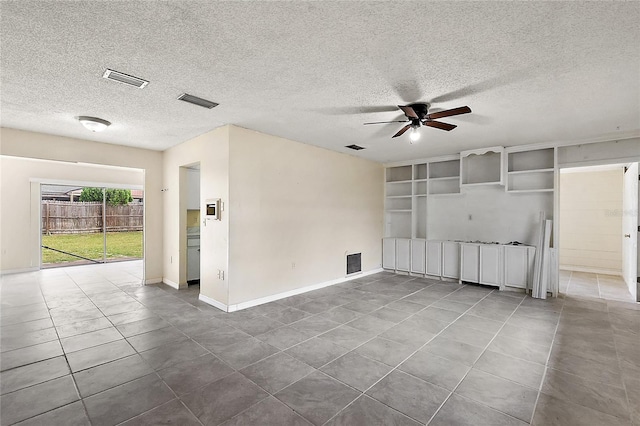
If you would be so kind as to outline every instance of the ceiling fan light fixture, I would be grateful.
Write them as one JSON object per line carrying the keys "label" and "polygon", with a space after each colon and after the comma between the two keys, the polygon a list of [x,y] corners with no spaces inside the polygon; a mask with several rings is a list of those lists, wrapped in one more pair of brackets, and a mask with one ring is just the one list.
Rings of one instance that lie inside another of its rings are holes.
{"label": "ceiling fan light fixture", "polygon": [[417,127],[413,127],[409,135],[411,143],[417,142],[420,138],[420,134],[418,129]]}
{"label": "ceiling fan light fixture", "polygon": [[106,129],[106,128],[112,124],[108,121],[96,117],[82,116],[76,117],[84,127],[93,132],[100,132]]}

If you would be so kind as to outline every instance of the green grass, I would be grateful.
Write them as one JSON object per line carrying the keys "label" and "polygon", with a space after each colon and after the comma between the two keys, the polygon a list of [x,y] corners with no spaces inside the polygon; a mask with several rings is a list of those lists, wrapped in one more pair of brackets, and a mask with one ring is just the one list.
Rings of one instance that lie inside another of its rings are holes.
{"label": "green grass", "polygon": [[[65,234],[42,236],[42,245],[68,252],[76,254],[83,257],[98,260],[102,260],[103,246],[103,234],[99,233],[87,234]],[[143,258],[143,240],[141,231],[133,232],[111,232],[107,233],[107,259],[112,260],[120,258]],[[51,250],[42,248],[42,264],[60,263],[77,261],[81,259]]]}

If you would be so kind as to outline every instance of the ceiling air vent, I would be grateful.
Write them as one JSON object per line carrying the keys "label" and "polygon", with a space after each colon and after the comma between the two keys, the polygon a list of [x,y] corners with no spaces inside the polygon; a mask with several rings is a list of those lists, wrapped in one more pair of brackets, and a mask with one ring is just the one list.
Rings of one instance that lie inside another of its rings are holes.
{"label": "ceiling air vent", "polygon": [[344,147],[354,150],[362,150],[366,148],[353,144]]}
{"label": "ceiling air vent", "polygon": [[141,89],[145,87],[149,82],[149,81],[133,76],[116,71],[115,70],[107,69],[103,75],[103,79],[104,78],[136,87]]}
{"label": "ceiling air vent", "polygon": [[177,99],[199,106],[206,108],[211,109],[219,105],[217,103],[201,98],[191,95],[185,93],[180,95]]}

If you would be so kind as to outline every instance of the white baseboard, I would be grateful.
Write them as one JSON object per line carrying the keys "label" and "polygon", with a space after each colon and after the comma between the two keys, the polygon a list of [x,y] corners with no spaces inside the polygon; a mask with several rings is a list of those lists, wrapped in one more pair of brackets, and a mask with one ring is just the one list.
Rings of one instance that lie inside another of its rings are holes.
{"label": "white baseboard", "polygon": [[222,310],[222,311],[229,312],[228,306],[214,299],[208,297],[202,294],[199,294],[199,300],[210,305]]}
{"label": "white baseboard", "polygon": [[163,281],[162,278],[151,278],[153,279],[149,279],[145,280],[145,285],[148,285],[160,283]]}
{"label": "white baseboard", "polygon": [[33,272],[38,271],[41,269],[38,267],[30,267],[28,268],[23,268],[4,270],[0,271],[0,275],[8,275],[22,273]]}
{"label": "white baseboard", "polygon": [[382,272],[383,268],[378,268],[373,270],[345,277],[303,287],[261,298],[228,306],[228,312],[233,312],[239,310],[245,309],[267,303],[288,297],[327,287],[329,286],[346,282],[359,278],[377,273]]}
{"label": "white baseboard", "polygon": [[599,268],[594,268],[584,267],[572,265],[560,265],[560,270],[563,270],[577,272],[591,273],[605,275],[611,275],[618,276],[622,277],[622,271],[618,270],[603,269]]}
{"label": "white baseboard", "polygon": [[172,281],[165,278],[160,281],[163,283],[178,290],[180,289],[180,287],[178,283]]}

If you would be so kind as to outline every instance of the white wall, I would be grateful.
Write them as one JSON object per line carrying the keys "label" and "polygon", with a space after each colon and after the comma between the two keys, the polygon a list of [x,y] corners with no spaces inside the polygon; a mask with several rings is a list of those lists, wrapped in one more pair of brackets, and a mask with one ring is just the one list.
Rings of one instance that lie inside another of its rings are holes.
{"label": "white wall", "polygon": [[[186,166],[200,162],[200,195],[201,217],[204,217],[204,200],[211,198],[221,198],[226,202],[229,198],[229,127],[225,126],[166,150],[163,159],[164,176],[163,187],[164,220],[163,233],[165,237],[164,252],[164,278],[166,282],[179,286],[186,286],[186,215],[188,194],[187,189],[188,183]],[[228,243],[229,211],[224,211],[221,216],[221,221],[207,222],[207,226],[200,225],[200,257],[201,261],[200,294],[226,305],[228,298],[227,280],[218,280],[217,269],[228,271]]]}
{"label": "white wall", "polygon": [[[162,225],[163,221],[161,193],[162,175],[162,152],[153,151],[32,132],[6,128],[0,128],[0,155],[50,160],[144,169],[145,205],[145,242],[145,277],[148,283],[162,280],[162,248],[163,244]],[[1,203],[2,207],[0,246],[3,250],[15,244],[15,235],[11,234],[14,229],[27,233],[30,227],[9,213],[6,217],[4,211],[7,207],[6,202],[14,203],[7,185],[11,185],[12,177],[5,175],[3,167]],[[4,255],[1,266],[3,271],[33,267],[33,251],[21,250],[5,262]],[[85,181],[105,182],[105,178],[96,166],[87,169]],[[22,201],[18,209],[28,209]],[[35,239],[30,242],[33,247]],[[55,173],[50,177],[57,178]],[[37,175],[29,177],[42,177]]]}
{"label": "white wall", "polygon": [[622,208],[623,186],[623,170],[621,166],[613,170],[578,172],[574,170],[568,173],[564,172],[560,174],[560,269],[580,270],[616,274],[622,274]]}
{"label": "white wall", "polygon": [[381,242],[383,227],[383,165],[347,155],[237,127],[230,127],[230,184],[228,216],[230,220],[229,239],[229,304],[237,304],[288,291],[346,277],[346,252],[362,252],[362,270],[369,271],[381,267]]}
{"label": "white wall", "polygon": [[545,211],[548,219],[553,219],[553,193],[507,193],[503,186],[478,186],[470,188],[462,188],[462,194],[458,195],[436,196],[429,197],[427,203],[427,238],[435,240],[454,240],[496,242],[505,243],[516,241],[527,244],[535,245],[538,231],[539,212]]}

